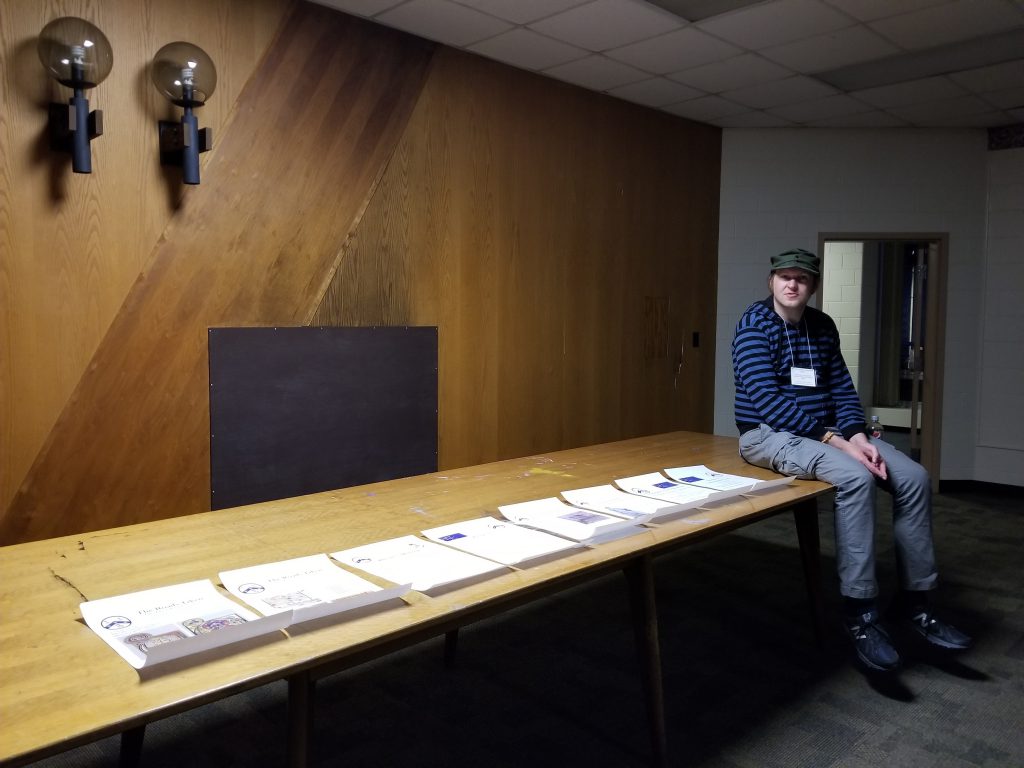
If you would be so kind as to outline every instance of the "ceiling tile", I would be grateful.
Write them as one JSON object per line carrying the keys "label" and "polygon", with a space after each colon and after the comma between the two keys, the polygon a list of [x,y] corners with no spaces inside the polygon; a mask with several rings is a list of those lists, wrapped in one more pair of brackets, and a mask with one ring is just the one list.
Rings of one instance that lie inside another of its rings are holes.
{"label": "ceiling tile", "polygon": [[590,3],[580,6],[531,24],[531,28],[544,34],[593,51],[602,51],[668,32],[683,25],[683,21],[663,10],[637,0],[595,0]]}
{"label": "ceiling tile", "polygon": [[1024,85],[1016,88],[1010,88],[986,92],[980,95],[985,101],[1000,109],[1005,110],[1024,107]]}
{"label": "ceiling tile", "polygon": [[545,69],[587,56],[588,51],[551,39],[527,29],[519,27],[472,45],[467,49],[480,54],[522,68],[533,70]]}
{"label": "ceiling tile", "polygon": [[971,95],[966,95],[951,99],[946,99],[911,105],[905,105],[890,107],[887,111],[915,125],[934,125],[960,117],[988,113],[993,111],[990,105],[977,96]]}
{"label": "ceiling tile", "polygon": [[745,8],[697,23],[699,28],[750,50],[759,50],[811,36],[818,35],[853,25],[853,20],[839,11],[816,0],[773,0],[765,3]]}
{"label": "ceiling tile", "polygon": [[882,128],[905,127],[909,124],[895,116],[880,110],[873,110],[852,115],[838,116],[809,121],[807,123],[808,127],[847,128]]}
{"label": "ceiling tile", "polygon": [[725,60],[671,74],[670,78],[708,92],[715,93],[774,80],[780,80],[794,73],[789,70],[766,60],[756,54],[748,53]]}
{"label": "ceiling tile", "polygon": [[455,46],[465,46],[508,30],[512,27],[507,22],[446,0],[413,0],[379,15],[375,19],[390,26],[405,30],[417,35]]}
{"label": "ceiling tile", "polygon": [[871,27],[898,45],[911,50],[922,49],[990,34],[1001,33],[1024,25],[1024,15],[1004,0],[960,0],[953,2],[869,23]]}
{"label": "ceiling tile", "polygon": [[963,95],[966,91],[945,77],[932,77],[924,79],[850,92],[853,96],[875,106],[885,108],[931,101]]}
{"label": "ceiling tile", "polygon": [[626,65],[599,55],[592,56],[545,70],[544,74],[597,91],[604,91],[637,81],[648,79],[649,75]]}
{"label": "ceiling tile", "polygon": [[810,121],[871,111],[871,106],[848,96],[840,94],[822,99],[804,101],[765,110],[772,114],[795,122],[806,123]]}
{"label": "ceiling tile", "polygon": [[829,4],[861,21],[869,21],[887,17],[949,2],[951,0],[900,0],[896,3],[892,0],[824,0]]}
{"label": "ceiling tile", "polygon": [[1014,120],[1007,112],[1000,110],[980,114],[960,115],[942,115],[926,126],[929,127],[952,127],[975,128],[993,128],[1012,124]]}
{"label": "ceiling tile", "polygon": [[1018,60],[981,68],[950,74],[949,77],[962,86],[974,92],[985,92],[1012,88],[1024,85],[1024,58]]}
{"label": "ceiling tile", "polygon": [[547,17],[576,6],[591,2],[591,0],[457,0],[462,4],[503,19],[518,24],[526,24]]}
{"label": "ceiling tile", "polygon": [[701,91],[664,78],[652,78],[611,89],[607,92],[611,95],[648,106],[659,107],[704,95]]}
{"label": "ceiling tile", "polygon": [[683,117],[706,122],[718,118],[750,111],[747,107],[740,105],[717,96],[707,96],[667,106],[664,110]]}
{"label": "ceiling tile", "polygon": [[809,77],[799,75],[780,80],[746,87],[725,92],[722,96],[754,108],[761,109],[779,106],[809,99],[820,98],[838,93],[834,88]]}
{"label": "ceiling tile", "polygon": [[760,111],[751,111],[714,119],[709,122],[722,127],[733,128],[763,128],[786,127],[794,127],[794,124],[776,116]]}
{"label": "ceiling tile", "polygon": [[688,27],[671,32],[667,34],[605,52],[610,57],[656,74],[667,74],[736,55],[742,52],[739,48],[715,38],[692,27]]}
{"label": "ceiling tile", "polygon": [[319,4],[340,10],[348,13],[365,17],[369,17],[388,9],[396,6],[405,0],[315,0]]}
{"label": "ceiling tile", "polygon": [[861,25],[848,28],[766,49],[760,52],[765,57],[804,74],[814,73],[900,53],[900,49]]}

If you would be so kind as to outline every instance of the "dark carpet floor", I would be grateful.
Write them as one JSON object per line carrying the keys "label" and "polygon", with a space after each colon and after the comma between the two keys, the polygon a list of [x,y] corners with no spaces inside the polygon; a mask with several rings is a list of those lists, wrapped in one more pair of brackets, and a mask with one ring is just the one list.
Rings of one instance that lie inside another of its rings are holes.
{"label": "dark carpet floor", "polygon": [[[690,768],[865,768],[869,766],[947,768],[1024,768],[1024,506],[1014,495],[989,489],[938,495],[934,505],[941,585],[935,601],[944,617],[976,637],[975,648],[959,656],[933,651],[897,632],[905,663],[898,675],[870,675],[856,668],[839,627],[830,510],[822,504],[821,533],[830,635],[823,650],[816,647],[808,618],[797,544],[791,517],[786,515],[657,559],[656,572],[671,766]],[[444,668],[440,638],[322,681],[318,686],[313,766],[649,766],[650,752],[624,578],[612,576],[462,630],[456,667]],[[152,724],[147,730],[142,764],[151,768],[285,765],[286,688],[282,682]],[[38,768],[111,766],[117,762],[118,739],[112,737],[35,764]],[[887,596],[896,586],[887,505],[879,529],[879,577]]]}

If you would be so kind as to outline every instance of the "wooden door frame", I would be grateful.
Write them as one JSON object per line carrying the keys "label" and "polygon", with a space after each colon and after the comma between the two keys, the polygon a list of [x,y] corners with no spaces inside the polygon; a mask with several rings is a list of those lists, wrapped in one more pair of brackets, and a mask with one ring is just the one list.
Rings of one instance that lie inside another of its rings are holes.
{"label": "wooden door frame", "polygon": [[[826,232],[818,234],[818,252],[824,258],[825,242],[905,241],[938,243],[934,265],[929,259],[927,281],[925,331],[929,349],[924,357],[924,383],[921,395],[922,406],[921,433],[921,463],[929,472],[933,493],[938,491],[941,467],[941,434],[943,399],[946,318],[945,314],[948,266],[948,232]],[[817,301],[819,306],[821,302],[821,281],[819,281]]]}

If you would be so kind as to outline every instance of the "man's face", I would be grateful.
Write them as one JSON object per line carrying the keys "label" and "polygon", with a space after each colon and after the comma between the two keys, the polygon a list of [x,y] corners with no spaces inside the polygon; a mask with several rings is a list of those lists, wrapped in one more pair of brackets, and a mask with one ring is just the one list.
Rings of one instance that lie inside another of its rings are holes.
{"label": "man's face", "polygon": [[816,285],[815,276],[805,270],[797,268],[785,268],[773,272],[770,282],[774,300],[778,307],[796,310],[802,310],[807,304]]}

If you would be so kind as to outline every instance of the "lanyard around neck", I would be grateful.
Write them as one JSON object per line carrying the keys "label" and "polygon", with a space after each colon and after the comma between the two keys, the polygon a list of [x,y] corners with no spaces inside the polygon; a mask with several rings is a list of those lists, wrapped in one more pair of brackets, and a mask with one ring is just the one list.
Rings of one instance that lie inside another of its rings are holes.
{"label": "lanyard around neck", "polygon": [[[806,323],[806,319],[802,317],[801,321],[804,325],[806,337],[806,342],[810,367],[810,371],[814,371],[813,357],[809,341],[809,327]],[[784,319],[784,333],[790,353],[791,359],[791,367],[796,367],[796,364],[794,352],[788,333],[788,324]],[[799,326],[797,326],[798,332],[799,330]]]}

